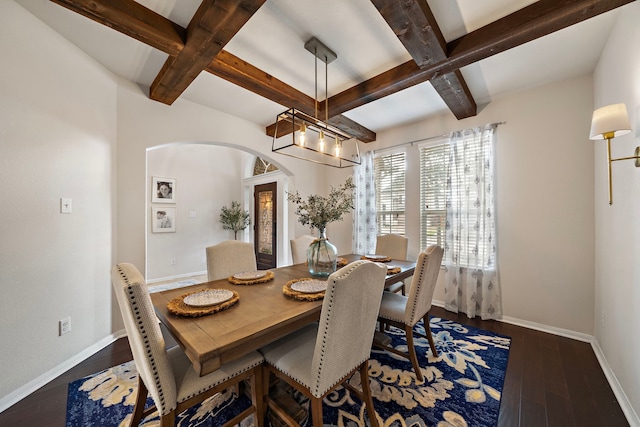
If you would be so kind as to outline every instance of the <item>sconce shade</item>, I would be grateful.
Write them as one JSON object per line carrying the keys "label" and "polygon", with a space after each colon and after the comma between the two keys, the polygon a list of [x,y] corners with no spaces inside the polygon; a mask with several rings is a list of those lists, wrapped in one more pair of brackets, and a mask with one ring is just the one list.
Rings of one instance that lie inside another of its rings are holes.
{"label": "sconce shade", "polygon": [[625,104],[620,103],[610,105],[596,109],[593,113],[590,135],[589,139],[594,140],[599,140],[621,136],[631,132],[627,111]]}

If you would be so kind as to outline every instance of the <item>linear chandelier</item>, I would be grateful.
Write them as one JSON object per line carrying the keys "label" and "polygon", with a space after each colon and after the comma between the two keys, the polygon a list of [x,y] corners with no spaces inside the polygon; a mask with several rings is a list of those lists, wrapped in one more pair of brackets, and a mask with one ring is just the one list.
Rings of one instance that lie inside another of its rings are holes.
{"label": "linear chandelier", "polygon": [[[272,152],[276,152],[293,157],[337,168],[343,168],[361,164],[358,139],[333,126],[328,123],[328,99],[327,86],[328,80],[327,67],[330,62],[337,59],[337,55],[317,39],[313,37],[305,43],[305,49],[314,54],[315,58],[315,115],[312,116],[294,108],[290,108],[277,116],[275,131],[272,144]],[[318,58],[325,63],[325,121],[318,119],[318,84],[317,80]]]}

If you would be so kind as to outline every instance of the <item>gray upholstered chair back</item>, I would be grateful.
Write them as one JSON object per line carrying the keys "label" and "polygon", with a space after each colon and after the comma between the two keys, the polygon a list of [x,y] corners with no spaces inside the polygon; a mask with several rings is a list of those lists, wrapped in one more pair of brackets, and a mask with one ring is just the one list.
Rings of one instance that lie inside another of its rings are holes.
{"label": "gray upholstered chair back", "polygon": [[206,248],[208,280],[211,281],[229,277],[236,273],[246,271],[255,271],[257,267],[256,257],[252,243],[229,240]]}
{"label": "gray upholstered chair back", "polygon": [[177,406],[177,394],[174,373],[166,351],[164,338],[161,331],[144,278],[133,264],[121,263],[112,268],[111,274],[112,284],[114,288],[124,322],[137,370],[162,416],[170,412]]}
{"label": "gray upholstered chair back", "polygon": [[293,264],[305,263],[307,260],[307,250],[311,244],[315,239],[315,237],[311,235],[303,235],[291,240],[290,241]]}
{"label": "gray upholstered chair back", "polygon": [[431,245],[422,252],[418,257],[414,274],[406,306],[404,317],[404,323],[413,326],[430,310],[433,296],[443,256],[443,248],[436,245]]}
{"label": "gray upholstered chair back", "polygon": [[311,393],[319,398],[334,385],[338,383],[349,373],[365,361],[369,359],[375,327],[386,275],[386,267],[382,264],[365,261],[357,261],[340,269],[329,276],[322,308],[312,364],[313,383],[310,388]]}
{"label": "gray upholstered chair back", "polygon": [[393,259],[402,260],[407,260],[408,238],[397,234],[386,234],[377,236],[376,243],[376,254],[385,255]]}

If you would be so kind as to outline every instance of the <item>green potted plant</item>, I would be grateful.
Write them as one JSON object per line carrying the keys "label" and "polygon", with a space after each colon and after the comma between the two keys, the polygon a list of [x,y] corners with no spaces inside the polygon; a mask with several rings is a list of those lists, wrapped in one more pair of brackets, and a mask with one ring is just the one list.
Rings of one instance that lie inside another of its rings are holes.
{"label": "green potted plant", "polygon": [[237,232],[245,229],[250,223],[250,216],[248,211],[242,209],[241,204],[236,201],[232,201],[230,209],[223,205],[220,215],[220,221],[222,224],[224,230],[234,230],[234,239],[237,240]]}

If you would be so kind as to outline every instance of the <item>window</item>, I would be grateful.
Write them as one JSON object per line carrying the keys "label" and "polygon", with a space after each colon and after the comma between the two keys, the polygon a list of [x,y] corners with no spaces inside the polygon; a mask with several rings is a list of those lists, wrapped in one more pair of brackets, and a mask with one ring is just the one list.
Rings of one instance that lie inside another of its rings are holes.
{"label": "window", "polygon": [[[454,261],[459,265],[490,267],[493,262],[494,247],[493,190],[491,185],[492,175],[492,132],[470,132],[458,135],[450,142],[420,148],[420,240],[421,250],[432,244],[440,245],[447,251],[451,250]],[[445,236],[447,221],[453,229],[454,241],[445,243]],[[452,211],[447,219],[447,209]]]}
{"label": "window", "polygon": [[405,235],[405,152],[397,152],[392,154],[382,155],[375,158],[374,165],[376,196],[376,209],[378,229],[378,234],[385,234],[392,233]]}
{"label": "window", "polygon": [[433,146],[425,147],[420,149],[420,243],[421,251],[433,244],[444,247],[444,238],[446,219],[446,169],[448,154],[448,144],[441,144]]}
{"label": "window", "polygon": [[278,168],[274,165],[257,156],[254,165],[253,176],[256,176],[264,174],[275,171],[278,171]]}

